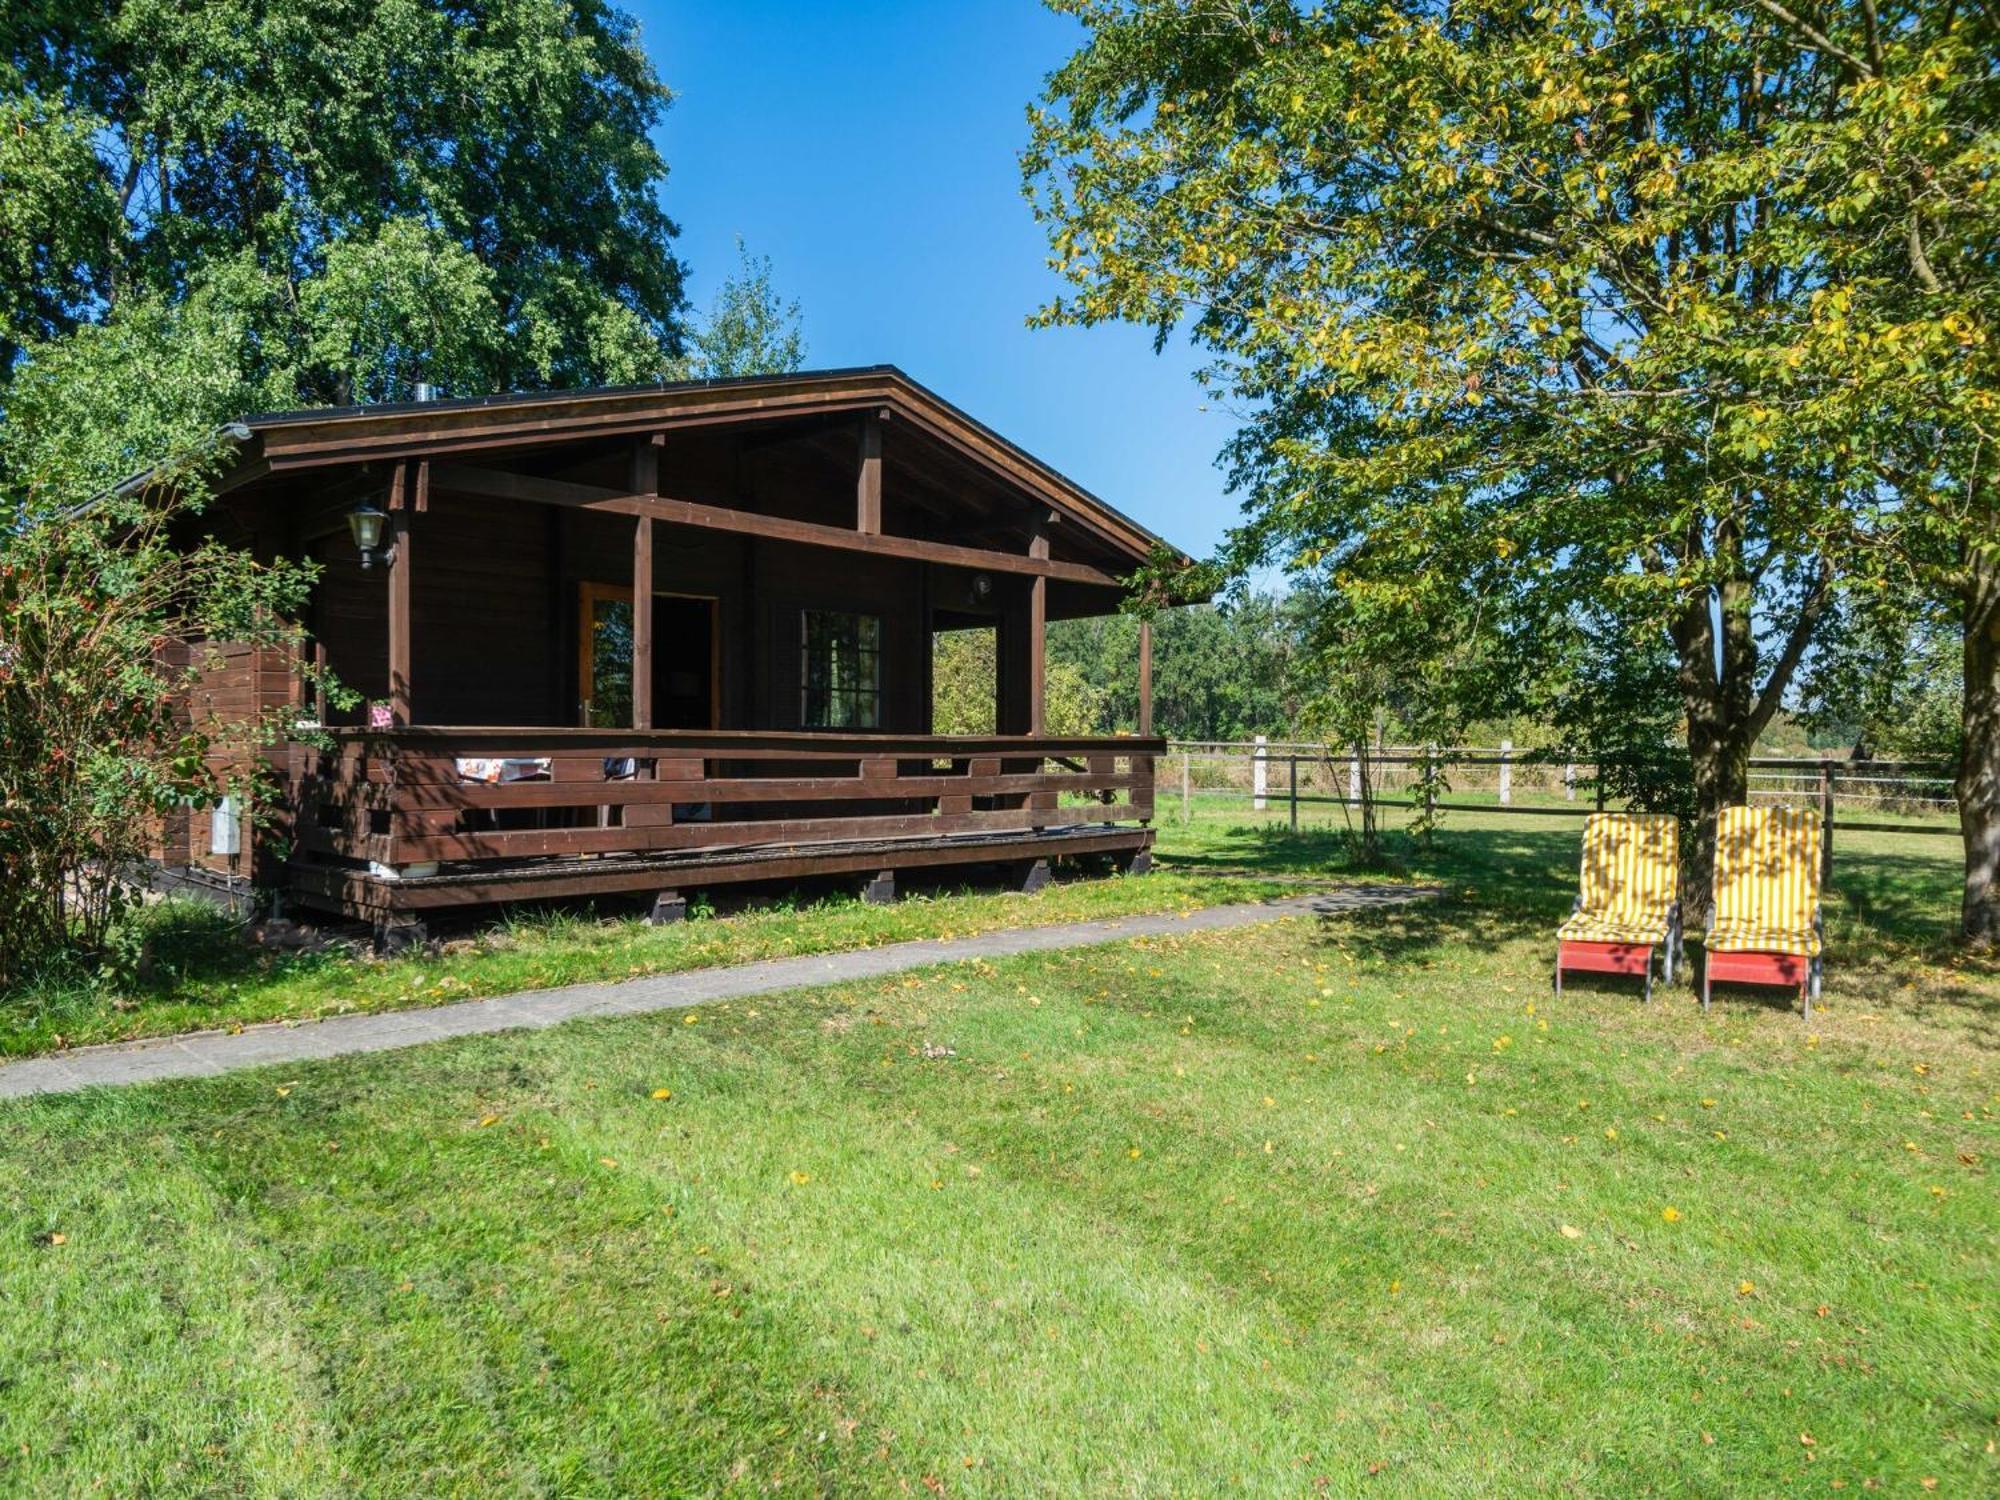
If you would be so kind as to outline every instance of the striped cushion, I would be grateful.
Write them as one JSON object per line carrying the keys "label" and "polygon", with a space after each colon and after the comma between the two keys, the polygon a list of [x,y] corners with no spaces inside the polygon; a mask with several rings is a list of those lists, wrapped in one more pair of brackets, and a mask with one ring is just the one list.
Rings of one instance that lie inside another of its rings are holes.
{"label": "striped cushion", "polygon": [[1597,918],[1580,912],[1572,915],[1561,924],[1558,931],[1558,939],[1565,942],[1631,943],[1652,946],[1664,941],[1669,921],[1664,915],[1651,922],[1626,922]]}
{"label": "striped cushion", "polygon": [[1584,832],[1578,910],[1560,927],[1558,937],[1566,941],[1658,943],[1665,939],[1678,884],[1678,821],[1671,814],[1595,813],[1588,819]]}
{"label": "striped cushion", "polygon": [[1821,818],[1817,810],[1747,806],[1721,809],[1718,818],[1715,872],[1715,914],[1707,945],[1717,952],[1774,952],[1816,956],[1822,949],[1815,923],[1819,904]]}

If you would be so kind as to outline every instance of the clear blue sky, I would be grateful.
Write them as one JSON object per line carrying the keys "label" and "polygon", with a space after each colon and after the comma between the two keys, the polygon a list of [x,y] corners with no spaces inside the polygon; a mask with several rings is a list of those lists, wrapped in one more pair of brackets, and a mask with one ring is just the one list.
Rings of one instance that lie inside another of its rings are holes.
{"label": "clear blue sky", "polygon": [[692,265],[691,299],[703,309],[735,263],[734,236],[771,258],[777,286],[802,304],[809,367],[893,363],[1180,546],[1202,555],[1236,514],[1213,460],[1233,428],[1221,411],[1204,409],[1185,344],[1155,356],[1148,333],[1132,327],[1030,331],[1025,318],[1060,285],[1045,265],[1046,243],[1020,194],[1016,157],[1027,136],[1024,109],[1083,33],[1031,0],[721,0],[628,0],[656,68],[678,96],[656,137],[671,168],[664,200],[683,231],[678,252]]}

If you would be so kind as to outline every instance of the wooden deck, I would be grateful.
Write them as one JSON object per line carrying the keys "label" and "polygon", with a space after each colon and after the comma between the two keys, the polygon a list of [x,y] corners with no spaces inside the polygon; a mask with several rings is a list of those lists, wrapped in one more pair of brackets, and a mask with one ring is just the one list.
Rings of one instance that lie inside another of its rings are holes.
{"label": "wooden deck", "polygon": [[1095,854],[1132,862],[1152,844],[1154,760],[1165,744],[1154,738],[961,737],[781,732],[414,727],[387,731],[335,730],[332,749],[292,747],[293,847],[285,881],[299,903],[388,926],[442,908],[519,900],[689,890],[735,882],[1004,863],[1026,868],[1060,855]]}

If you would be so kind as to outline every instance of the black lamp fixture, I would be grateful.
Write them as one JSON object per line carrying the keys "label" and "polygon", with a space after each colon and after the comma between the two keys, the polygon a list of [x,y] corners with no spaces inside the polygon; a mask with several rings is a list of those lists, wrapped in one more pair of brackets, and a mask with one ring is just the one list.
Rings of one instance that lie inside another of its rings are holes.
{"label": "black lamp fixture", "polygon": [[388,561],[393,549],[382,548],[383,531],[388,518],[387,513],[364,498],[348,513],[347,520],[363,569],[371,568],[377,560]]}
{"label": "black lamp fixture", "polygon": [[992,596],[994,587],[992,578],[984,573],[978,573],[972,578],[969,589],[969,597],[974,604],[983,605],[989,602]]}

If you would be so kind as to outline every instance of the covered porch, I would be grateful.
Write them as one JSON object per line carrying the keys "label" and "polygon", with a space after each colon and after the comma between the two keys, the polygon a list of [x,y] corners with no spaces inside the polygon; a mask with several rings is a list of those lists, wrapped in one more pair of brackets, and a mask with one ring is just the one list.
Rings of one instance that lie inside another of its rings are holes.
{"label": "covered porch", "polygon": [[[1095,856],[1142,868],[1153,836],[1150,640],[1142,631],[1139,721],[1127,735],[1081,738],[1047,735],[1042,684],[1050,619],[1112,612],[1157,539],[891,369],[626,391],[253,418],[229,512],[268,548],[312,556],[322,567],[308,623],[314,658],[362,696],[357,707],[302,703],[330,746],[295,743],[287,754],[287,848],[276,881],[301,903],[392,927],[442,908],[526,899],[650,893],[669,917],[685,892],[735,882],[852,875],[885,898],[898,870],[985,865],[1032,886],[1058,857]],[[938,631],[990,629],[997,649],[991,734],[933,734],[931,652]]]}

